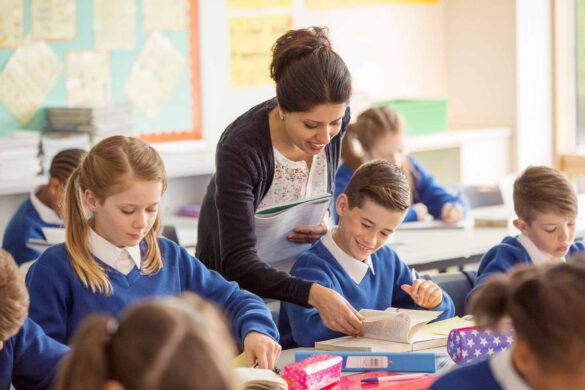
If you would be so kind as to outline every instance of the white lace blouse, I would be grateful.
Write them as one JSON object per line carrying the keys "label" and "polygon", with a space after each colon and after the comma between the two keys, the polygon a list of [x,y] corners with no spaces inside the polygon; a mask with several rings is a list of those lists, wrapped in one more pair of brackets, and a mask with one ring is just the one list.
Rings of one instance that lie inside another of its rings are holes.
{"label": "white lace blouse", "polygon": [[292,161],[288,159],[275,148],[273,148],[275,160],[275,170],[271,186],[259,205],[259,209],[273,206],[278,204],[291,202],[315,196],[327,192],[327,162],[325,149],[315,156],[314,155],[310,170],[305,161]]}

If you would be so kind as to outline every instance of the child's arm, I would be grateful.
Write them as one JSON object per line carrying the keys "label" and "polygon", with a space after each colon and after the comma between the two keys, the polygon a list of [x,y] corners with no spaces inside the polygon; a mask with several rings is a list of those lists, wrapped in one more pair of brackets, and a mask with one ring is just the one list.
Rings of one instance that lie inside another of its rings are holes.
{"label": "child's arm", "polygon": [[48,388],[51,383],[56,371],[57,366],[61,358],[69,351],[68,347],[48,337],[38,325],[28,318],[19,332],[14,338],[14,355],[12,375],[12,381],[16,388],[26,388],[30,389],[37,388]]}

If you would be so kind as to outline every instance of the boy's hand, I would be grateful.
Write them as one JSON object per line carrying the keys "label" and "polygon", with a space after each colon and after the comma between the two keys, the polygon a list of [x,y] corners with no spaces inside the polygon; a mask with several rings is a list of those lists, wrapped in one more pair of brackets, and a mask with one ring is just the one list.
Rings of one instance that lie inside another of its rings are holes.
{"label": "boy's hand", "polygon": [[424,221],[427,217],[429,215],[427,206],[422,203],[416,203],[411,206],[414,210],[416,214],[417,218],[417,221]]}
{"label": "boy's hand", "polygon": [[292,233],[287,236],[288,240],[293,242],[300,243],[312,243],[316,241],[320,238],[327,233],[328,229],[326,224],[323,222],[319,225],[307,226],[303,226],[294,228]]}
{"label": "boy's hand", "polygon": [[342,296],[335,291],[315,283],[310,288],[309,299],[309,304],[317,309],[320,317],[326,327],[332,330],[353,336],[359,336],[363,335],[363,327],[362,322],[364,319]]}
{"label": "boy's hand", "polygon": [[417,279],[413,281],[412,285],[405,284],[401,285],[402,290],[408,294],[418,306],[428,309],[436,308],[435,307],[442,303],[442,291],[440,287],[431,281],[423,279]]}
{"label": "boy's hand", "polygon": [[464,211],[462,206],[458,204],[454,203],[445,203],[442,208],[441,219],[445,222],[449,224],[453,224],[458,222],[462,220],[464,216]]}
{"label": "boy's hand", "polygon": [[257,363],[258,368],[272,369],[274,368],[281,351],[281,346],[271,338],[263,334],[252,331],[247,334],[244,339],[244,350],[246,357],[248,366],[251,367]]}

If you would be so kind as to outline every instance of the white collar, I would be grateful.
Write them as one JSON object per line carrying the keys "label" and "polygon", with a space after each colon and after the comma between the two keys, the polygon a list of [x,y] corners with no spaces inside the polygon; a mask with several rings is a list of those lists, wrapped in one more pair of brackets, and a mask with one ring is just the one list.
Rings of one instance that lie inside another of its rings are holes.
{"label": "white collar", "polygon": [[566,262],[565,257],[555,258],[548,254],[540,250],[532,241],[529,237],[521,233],[517,238],[520,243],[526,250],[530,258],[534,264],[544,264],[551,263]]}
{"label": "white collar", "polygon": [[39,215],[43,222],[50,224],[55,224],[62,225],[63,223],[62,219],[58,215],[55,211],[40,201],[36,194],[44,186],[38,186],[31,192],[30,197],[32,205]]}
{"label": "white collar", "polygon": [[323,237],[322,242],[323,244],[329,251],[341,266],[356,284],[360,284],[369,268],[375,276],[375,274],[371,256],[369,256],[363,261],[354,258],[343,251],[336,243],[333,238],[333,232],[338,228],[335,226],[328,230],[327,234]]}
{"label": "white collar", "polygon": [[512,347],[495,354],[489,361],[489,365],[496,381],[500,384],[503,390],[530,390],[530,388],[520,376],[513,365],[512,358]]}
{"label": "white collar", "polygon": [[141,261],[141,255],[139,245],[129,247],[119,248],[102,237],[90,228],[90,233],[89,237],[90,241],[90,252],[105,263],[114,268],[116,260],[118,259],[124,250],[126,250],[129,256],[135,264],[138,269],[140,269]]}

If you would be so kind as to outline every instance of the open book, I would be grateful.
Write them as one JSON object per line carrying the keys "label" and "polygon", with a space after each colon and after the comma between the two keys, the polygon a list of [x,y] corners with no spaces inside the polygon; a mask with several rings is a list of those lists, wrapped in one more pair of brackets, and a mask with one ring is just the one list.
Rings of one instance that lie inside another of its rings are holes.
{"label": "open book", "polygon": [[435,319],[442,313],[441,311],[411,310],[390,307],[384,311],[363,309],[359,311],[365,318],[364,323],[364,337],[356,337],[346,336],[330,340],[315,342],[315,348],[320,350],[343,351],[364,351],[379,352],[383,351],[394,352],[412,351],[438,347],[446,345],[447,336],[424,330],[426,324]]}
{"label": "open book", "polygon": [[268,369],[238,367],[235,369],[237,377],[242,389],[247,390],[283,390],[288,389],[288,384],[281,376]]}
{"label": "open book", "polygon": [[287,237],[295,227],[317,225],[321,223],[330,203],[331,195],[327,193],[313,197],[290,203],[282,204],[267,208],[257,210],[255,217],[256,235],[256,248],[259,256],[265,263],[273,263],[288,260],[295,260],[305,251],[309,248],[311,244],[300,244],[288,241]]}

